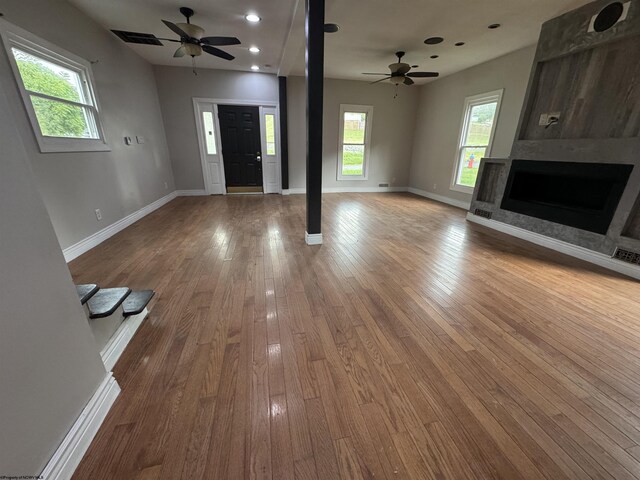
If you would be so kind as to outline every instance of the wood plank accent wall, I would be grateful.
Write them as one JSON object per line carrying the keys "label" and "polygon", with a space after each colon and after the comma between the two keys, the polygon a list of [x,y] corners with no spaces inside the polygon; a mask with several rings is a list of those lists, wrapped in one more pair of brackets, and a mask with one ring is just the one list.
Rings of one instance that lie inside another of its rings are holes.
{"label": "wood plank accent wall", "polygon": [[[522,140],[622,138],[637,137],[640,133],[640,36],[633,36],[538,64],[537,80],[528,117],[521,136]],[[562,112],[559,124],[547,128],[541,127],[538,123],[542,113]]]}

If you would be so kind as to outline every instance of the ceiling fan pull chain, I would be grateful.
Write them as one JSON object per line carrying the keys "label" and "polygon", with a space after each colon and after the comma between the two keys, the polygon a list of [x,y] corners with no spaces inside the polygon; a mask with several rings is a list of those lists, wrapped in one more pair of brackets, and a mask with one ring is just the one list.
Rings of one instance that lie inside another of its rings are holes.
{"label": "ceiling fan pull chain", "polygon": [[197,76],[198,74],[196,68],[196,63],[195,58],[196,57],[192,56],[192,70],[193,74]]}

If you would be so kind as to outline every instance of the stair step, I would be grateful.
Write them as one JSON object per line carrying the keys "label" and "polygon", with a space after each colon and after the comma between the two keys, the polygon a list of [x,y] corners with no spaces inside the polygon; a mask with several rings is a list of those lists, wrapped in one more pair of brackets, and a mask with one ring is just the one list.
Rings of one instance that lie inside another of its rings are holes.
{"label": "stair step", "polygon": [[79,297],[82,305],[84,305],[93,295],[99,291],[98,285],[94,284],[85,284],[81,285],[76,285],[76,290]]}
{"label": "stair step", "polygon": [[130,294],[126,299],[123,304],[124,314],[125,317],[138,314],[142,312],[156,292],[152,290],[143,290],[141,291],[135,291]]}
{"label": "stair step", "polygon": [[101,289],[90,298],[88,302],[89,318],[94,319],[107,317],[113,314],[116,310],[125,300],[129,296],[131,292],[130,288],[123,287],[125,288],[111,288]]}

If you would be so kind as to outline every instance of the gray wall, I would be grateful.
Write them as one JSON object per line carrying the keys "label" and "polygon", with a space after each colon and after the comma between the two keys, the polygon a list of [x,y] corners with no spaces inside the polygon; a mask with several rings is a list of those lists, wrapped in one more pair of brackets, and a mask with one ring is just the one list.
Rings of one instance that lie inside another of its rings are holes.
{"label": "gray wall", "polygon": [[441,79],[421,87],[410,172],[410,186],[456,200],[467,202],[471,201],[471,195],[450,190],[451,181],[456,157],[465,97],[504,88],[504,94],[491,154],[494,157],[505,157],[509,155],[515,135],[535,53],[535,46],[531,46],[491,61]]}
{"label": "gray wall", "polygon": [[0,475],[38,475],[42,470],[104,377],[105,371],[90,329],[79,302],[46,209],[40,195],[22,143],[8,106],[4,90],[0,88],[0,142],[1,150],[0,175],[0,271],[3,279],[0,290]]}
{"label": "gray wall", "polygon": [[[67,247],[162,197],[174,190],[173,179],[152,68],[149,64],[134,53],[120,40],[74,7],[62,0],[30,0],[27,5],[23,2],[3,2],[2,11],[6,20],[87,60],[98,61],[93,67],[98,99],[101,107],[101,117],[111,152],[40,154],[3,47],[0,55],[0,81],[6,89],[11,109],[61,246]],[[143,135],[147,142],[143,145],[125,146],[123,136]],[[98,222],[93,212],[97,207],[102,210],[103,220]]]}
{"label": "gray wall", "polygon": [[197,190],[204,189],[204,185],[193,105],[193,97],[278,102],[278,84],[277,77],[271,74],[203,69],[198,69],[198,75],[194,75],[191,68],[159,66],[153,66],[157,83],[165,128],[175,178],[176,190]]}
{"label": "gray wall", "polygon": [[[323,187],[376,187],[381,183],[389,183],[393,186],[406,187],[409,182],[409,172],[419,92],[418,88],[400,88],[398,97],[394,99],[395,87],[391,85],[370,85],[365,82],[329,79],[325,79],[324,96]],[[372,105],[374,108],[368,181],[337,181],[339,109],[341,104]],[[289,150],[289,188],[306,188],[306,133],[305,129],[306,105],[305,78],[301,77],[288,77]]]}

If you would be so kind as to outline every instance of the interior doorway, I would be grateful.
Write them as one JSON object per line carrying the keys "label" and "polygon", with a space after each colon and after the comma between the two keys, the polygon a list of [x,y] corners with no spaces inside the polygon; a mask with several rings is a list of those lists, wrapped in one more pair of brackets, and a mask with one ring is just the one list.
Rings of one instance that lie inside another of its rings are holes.
{"label": "interior doorway", "polygon": [[277,102],[255,102],[194,98],[194,108],[206,194],[249,193],[281,193],[280,138]]}

